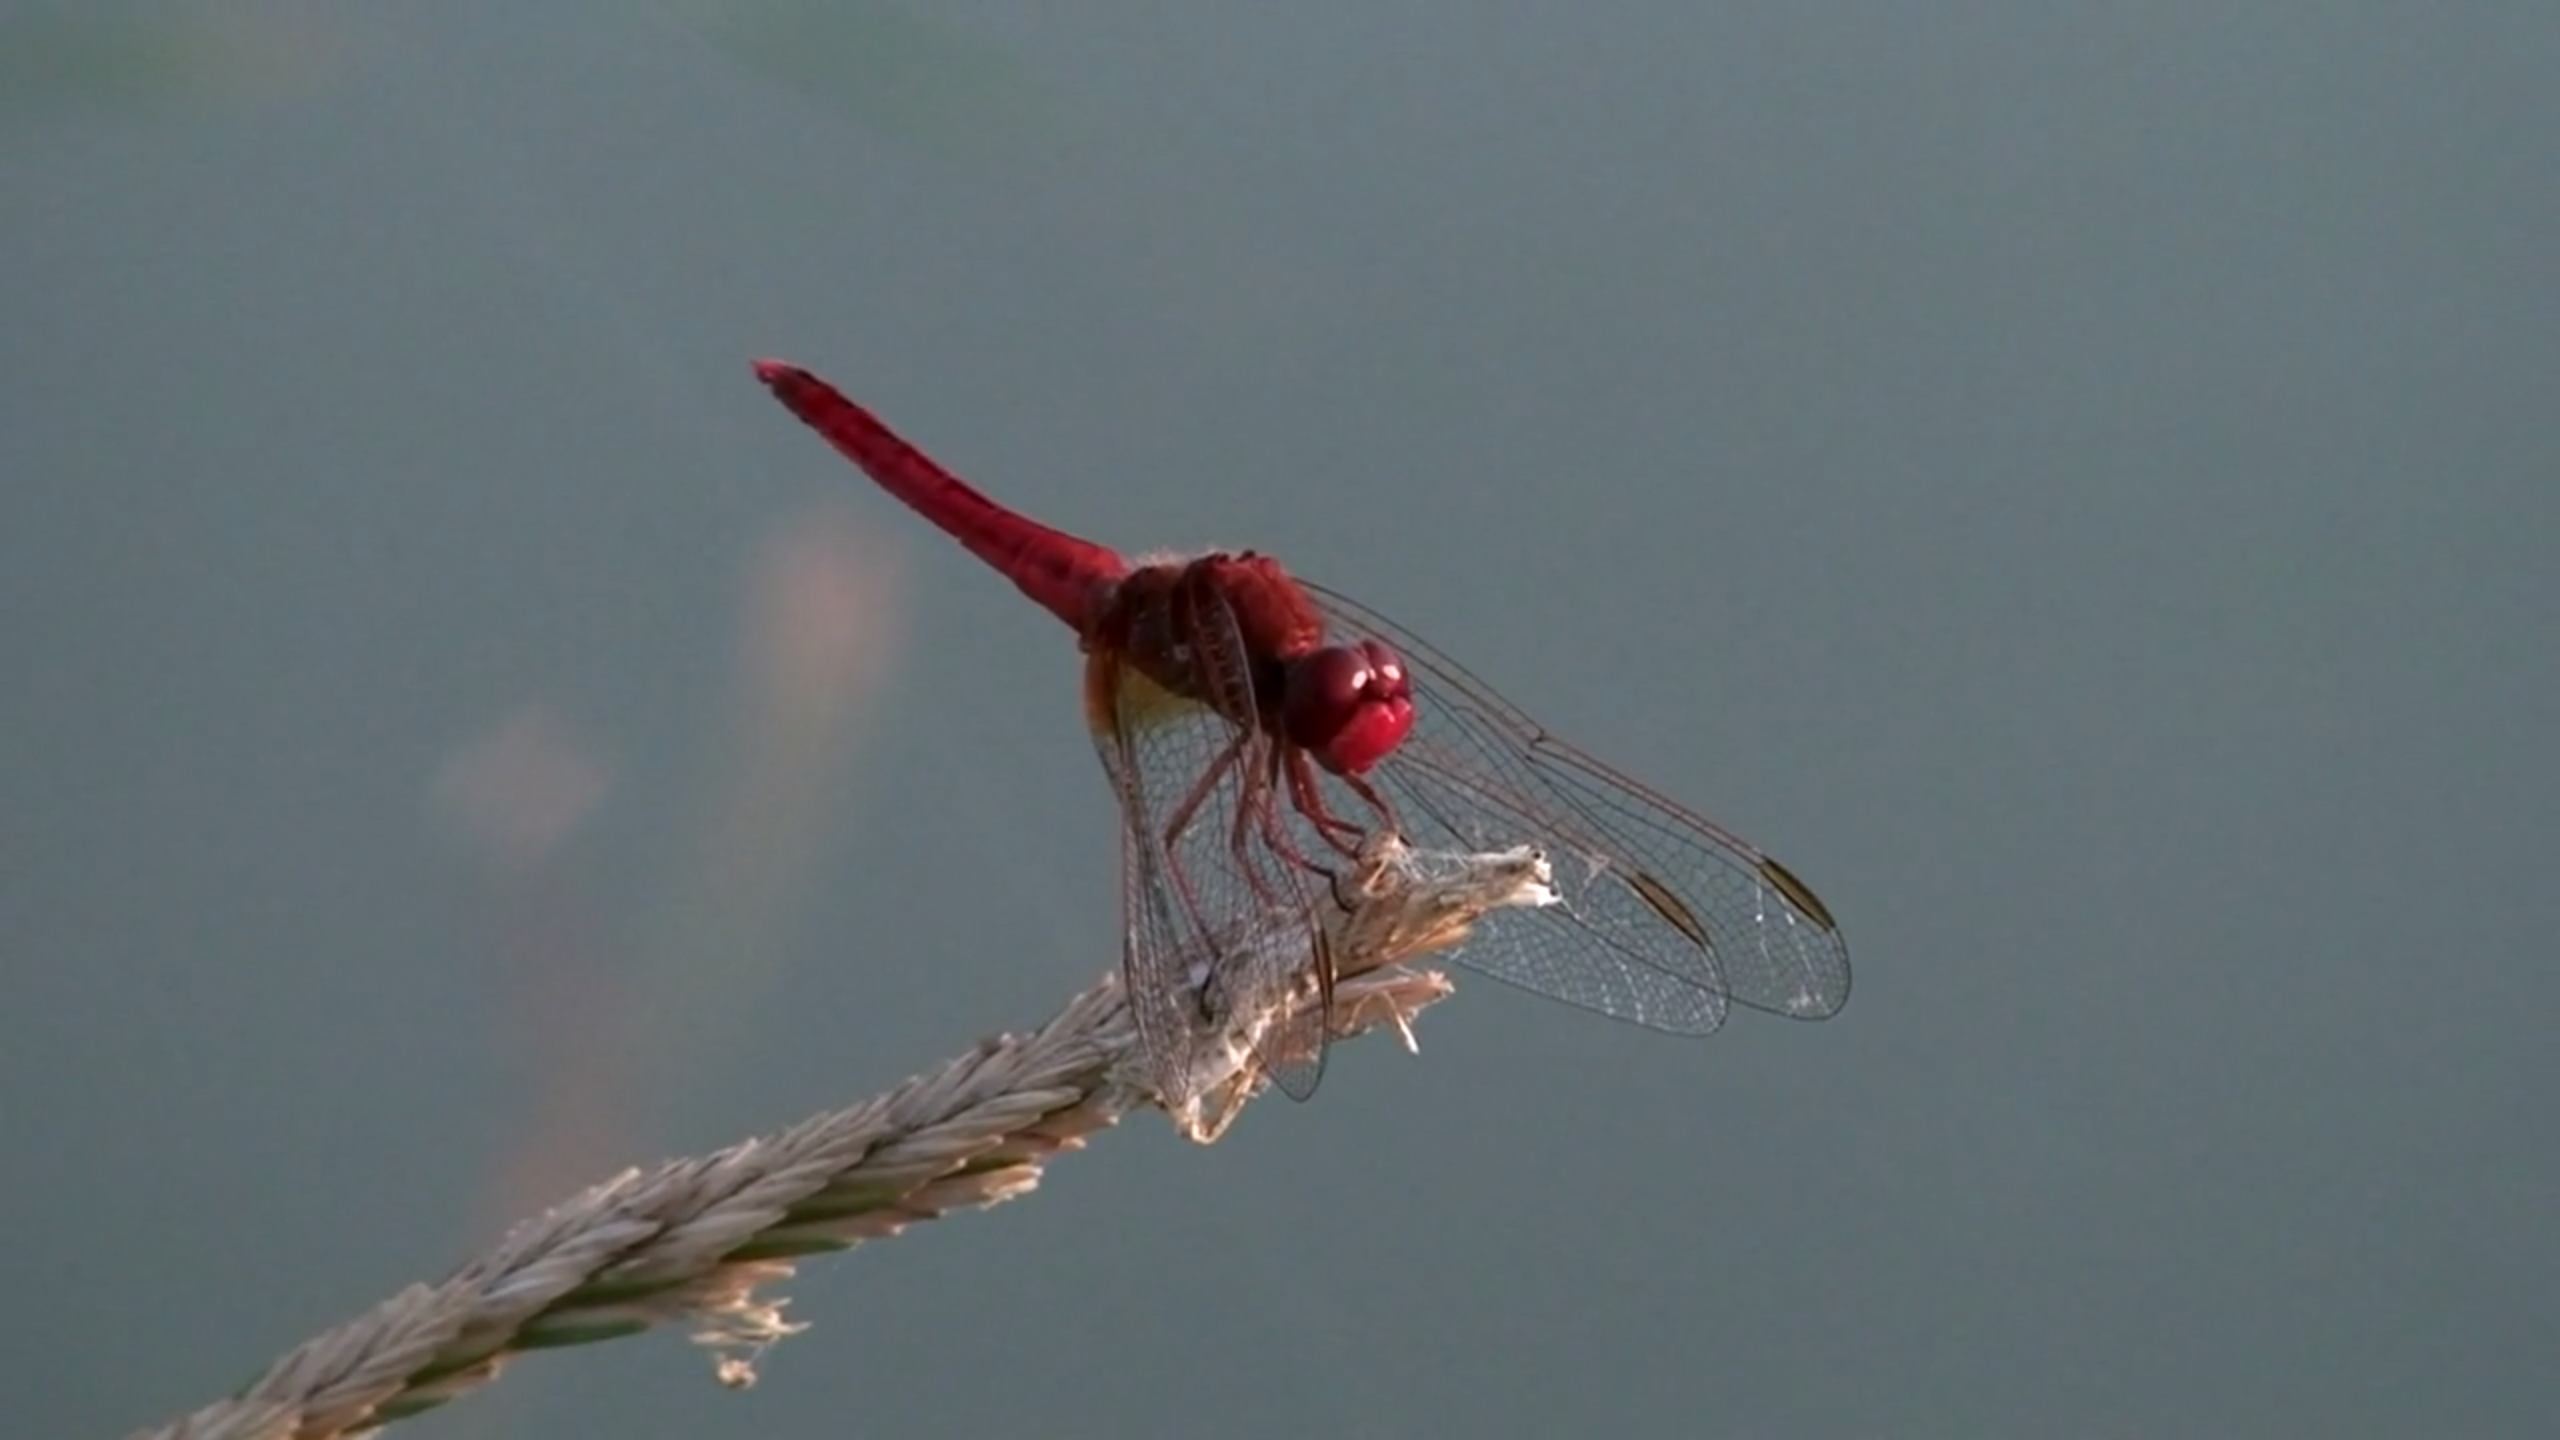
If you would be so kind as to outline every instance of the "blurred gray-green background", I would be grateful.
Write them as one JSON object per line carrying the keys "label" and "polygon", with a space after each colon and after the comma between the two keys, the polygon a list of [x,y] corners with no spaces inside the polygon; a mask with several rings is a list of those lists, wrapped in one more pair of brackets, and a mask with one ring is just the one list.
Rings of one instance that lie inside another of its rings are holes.
{"label": "blurred gray-green background", "polygon": [[12,10],[0,24],[0,674],[0,1260],[11,1283],[0,1406],[12,1435],[116,1435],[217,1397],[282,1352],[618,1165],[710,1147],[870,1093],[998,1028],[1035,1024],[1115,958],[1115,849],[1065,633],[827,454],[752,383],[759,354],[814,366],[1004,499],[1124,547],[1254,544],[1429,634],[1553,725],[1784,856],[1841,914],[1860,968],[1849,1010],[1822,1027],[1744,1016],[1701,1045],[1649,1036],[1477,982],[1425,1021],[1422,1056],[1346,1046],[1313,1105],[1261,1104],[1213,1151],[1140,1123],[1057,1165],[1036,1197],[808,1267],[760,1388],[731,1395],[673,1334],[538,1358],[403,1436],[2542,1434],[2560,1398],[2555,602],[2560,602],[2560,9],[2512,5],[937,6],[771,0],[411,7],[262,4]]}

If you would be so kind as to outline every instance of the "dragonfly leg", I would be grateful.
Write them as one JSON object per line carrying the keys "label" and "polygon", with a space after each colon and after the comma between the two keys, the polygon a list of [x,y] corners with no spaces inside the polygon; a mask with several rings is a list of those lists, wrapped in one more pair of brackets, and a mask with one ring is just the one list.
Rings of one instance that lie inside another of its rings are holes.
{"label": "dragonfly leg", "polygon": [[[1328,844],[1346,858],[1355,858],[1371,833],[1358,824],[1335,814],[1326,804],[1320,783],[1305,751],[1293,749],[1288,757],[1288,782],[1293,808],[1315,828]],[[1359,776],[1345,774],[1339,778],[1376,813],[1380,823],[1391,829],[1396,828],[1393,813],[1373,786]]]}

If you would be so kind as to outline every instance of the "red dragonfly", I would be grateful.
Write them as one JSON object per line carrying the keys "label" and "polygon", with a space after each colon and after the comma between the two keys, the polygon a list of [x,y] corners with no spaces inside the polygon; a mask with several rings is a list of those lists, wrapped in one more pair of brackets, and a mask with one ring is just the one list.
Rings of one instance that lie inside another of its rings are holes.
{"label": "red dragonfly", "polygon": [[1733,1003],[1799,1020],[1828,1018],[1844,1005],[1851,983],[1846,947],[1830,911],[1806,884],[1751,844],[1563,743],[1462,668],[1386,618],[1251,551],[1138,561],[1035,522],[982,495],[809,371],[768,359],[755,368],[777,399],[882,487],[949,534],[1076,632],[1086,657],[1086,716],[1123,816],[1124,980],[1152,1082],[1169,1108],[1193,1099],[1201,1029],[1273,979],[1242,972],[1273,947],[1237,942],[1272,919],[1308,927],[1291,964],[1311,977],[1319,1004],[1299,1006],[1257,1045],[1265,1068],[1289,1094],[1305,1099],[1321,1074],[1334,983],[1319,921],[1371,836],[1391,830],[1412,845],[1473,851],[1535,843],[1553,857],[1559,903],[1495,915],[1455,953],[1461,964],[1532,991],[1662,1032],[1703,1035],[1720,1027]]}

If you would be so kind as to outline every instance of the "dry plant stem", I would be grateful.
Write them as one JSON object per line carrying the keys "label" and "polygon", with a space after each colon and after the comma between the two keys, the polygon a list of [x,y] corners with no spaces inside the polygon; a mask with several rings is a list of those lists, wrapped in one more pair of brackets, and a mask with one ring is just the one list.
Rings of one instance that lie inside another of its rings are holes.
{"label": "dry plant stem", "polygon": [[[1137,1087],[1136,1032],[1117,975],[1077,996],[1038,1033],[997,1037],[876,1099],[708,1154],[626,1172],[517,1227],[496,1247],[437,1285],[418,1285],[290,1352],[241,1392],[143,1435],[159,1440],[325,1440],[365,1434],[490,1382],[507,1361],[525,1352],[617,1337],[683,1318],[702,1324],[696,1339],[719,1350],[722,1383],[751,1384],[753,1355],[796,1330],[757,1290],[791,1275],[796,1258],[843,1249],[959,1208],[988,1206],[1031,1191],[1044,1161],[1155,1098]],[[1445,976],[1394,967],[1460,940],[1478,915],[1503,905],[1544,903],[1544,861],[1510,855],[1437,858],[1437,871],[1395,871],[1334,923],[1337,1028],[1346,1035],[1389,1024],[1411,1041],[1410,1017],[1450,992]],[[1225,1121],[1260,1085],[1243,1056],[1227,1083]],[[1195,1140],[1215,1135],[1176,1116]]]}

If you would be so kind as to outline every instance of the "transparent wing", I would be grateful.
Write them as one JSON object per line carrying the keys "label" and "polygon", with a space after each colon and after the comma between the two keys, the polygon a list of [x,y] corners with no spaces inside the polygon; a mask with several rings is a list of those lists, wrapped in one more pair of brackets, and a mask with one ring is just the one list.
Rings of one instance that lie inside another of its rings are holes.
{"label": "transparent wing", "polygon": [[1402,652],[1418,713],[1414,731],[1370,776],[1417,844],[1480,848],[1533,842],[1549,850],[1563,905],[1496,915],[1453,958],[1532,991],[1651,1028],[1700,1035],[1720,1027],[1731,1003],[1797,1019],[1825,1019],[1845,1005],[1852,977],[1845,943],[1831,914],[1809,887],[1753,845],[1560,741],[1449,658],[1388,619],[1332,591],[1305,586],[1341,637],[1374,636]]}
{"label": "transparent wing", "polygon": [[[1096,690],[1097,746],[1123,810],[1124,979],[1157,1089],[1176,1103],[1190,1097],[1197,1065],[1219,1026],[1239,1016],[1275,1016],[1254,1039],[1256,1058],[1285,1092],[1301,1100],[1312,1095],[1322,1074],[1327,1046],[1331,975],[1317,906],[1327,893],[1321,876],[1293,861],[1292,821],[1274,805],[1272,739],[1260,730],[1241,640],[1222,600],[1177,592],[1163,634],[1196,688],[1215,704],[1176,694],[1120,656],[1095,656],[1089,682]],[[1298,989],[1313,989],[1314,1003],[1283,1004]]]}
{"label": "transparent wing", "polygon": [[1170,1108],[1193,1098],[1204,1014],[1191,968],[1193,956],[1206,956],[1209,947],[1190,913],[1175,909],[1162,844],[1153,842],[1128,782],[1134,764],[1119,736],[1097,731],[1096,743],[1125,815],[1122,825],[1123,987],[1138,1032],[1148,1080]]}

